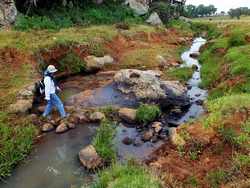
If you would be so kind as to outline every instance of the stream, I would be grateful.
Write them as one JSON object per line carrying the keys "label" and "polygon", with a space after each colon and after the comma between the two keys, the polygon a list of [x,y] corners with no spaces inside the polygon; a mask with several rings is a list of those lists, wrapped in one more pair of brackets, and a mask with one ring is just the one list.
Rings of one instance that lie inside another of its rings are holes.
{"label": "stream", "polygon": [[[84,125],[80,125],[75,129],[59,135],[52,132],[42,136],[39,142],[34,148],[30,155],[22,162],[17,166],[12,175],[4,183],[0,184],[0,188],[69,188],[80,187],[93,181],[94,175],[87,172],[80,164],[78,157],[78,153],[82,148],[90,143],[96,131],[97,126],[94,124],[88,124]],[[108,75],[80,76],[69,78],[63,88],[65,91],[63,98],[66,103],[72,103],[71,95],[83,95],[84,101],[80,106],[103,106],[107,105],[128,106],[133,106],[135,102],[126,100],[119,92],[114,90],[110,81],[113,75]],[[191,67],[196,64],[197,69],[187,84],[190,86],[188,93],[192,101],[192,105],[185,114],[180,117],[170,114],[174,118],[170,120],[178,125],[191,119],[199,117],[204,111],[203,106],[196,101],[204,101],[207,96],[207,91],[198,87],[201,80],[200,72],[201,66],[197,60],[190,57],[190,54],[199,52],[200,47],[207,42],[201,38],[196,38],[193,43],[190,49],[182,54],[183,66]],[[115,140],[116,147],[120,158],[126,158],[133,157],[143,159],[160,146],[164,142],[162,141],[155,143],[147,142],[138,147],[132,145],[128,146],[123,144],[121,140],[127,136],[137,138],[138,134],[135,127],[119,126]],[[93,94],[90,98],[88,96],[89,92]],[[103,82],[107,83],[103,88]],[[89,91],[84,91],[87,87]]]}

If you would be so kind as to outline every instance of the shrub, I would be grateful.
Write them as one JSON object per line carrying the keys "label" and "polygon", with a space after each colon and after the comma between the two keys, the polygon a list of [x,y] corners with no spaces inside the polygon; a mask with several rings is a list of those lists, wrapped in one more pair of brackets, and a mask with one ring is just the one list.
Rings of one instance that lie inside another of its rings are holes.
{"label": "shrub", "polygon": [[245,35],[244,33],[234,33],[230,36],[229,41],[229,46],[232,47],[240,46],[246,44]]}
{"label": "shrub", "polygon": [[207,175],[207,179],[209,183],[212,188],[219,188],[221,184],[225,182],[226,181],[227,173],[223,170],[219,169],[208,173]]}
{"label": "shrub", "polygon": [[59,62],[59,70],[61,71],[65,71],[75,74],[73,73],[78,73],[84,71],[85,69],[86,64],[84,60],[83,60],[76,54],[72,51],[68,53],[67,53],[65,57],[62,58]]}
{"label": "shrub", "polygon": [[159,107],[155,105],[141,104],[137,110],[136,114],[136,118],[138,121],[138,122],[146,124],[151,122],[155,120],[161,113],[161,111]]}
{"label": "shrub", "polygon": [[108,187],[113,188],[160,188],[161,186],[160,182],[154,177],[145,169],[140,165],[135,164],[130,162],[127,162],[129,163],[123,165],[117,163],[113,164],[110,168],[106,169],[98,174],[98,179],[96,183],[91,187],[93,188],[104,188]]}
{"label": "shrub", "polygon": [[109,120],[106,120],[102,121],[100,126],[97,130],[97,132],[92,142],[92,143],[95,148],[97,152],[106,162],[110,162],[116,158],[116,155],[113,143],[113,138],[115,134],[115,127],[114,123],[107,121]]}
{"label": "shrub", "polygon": [[12,125],[14,124],[9,124],[8,114],[4,113],[5,112],[0,112],[0,167],[0,179],[10,175],[12,169],[17,163],[25,158],[25,157],[30,151],[32,147],[33,142],[33,138],[34,138],[36,134],[36,130],[34,126],[30,124],[31,123],[27,120],[19,120],[18,126]]}

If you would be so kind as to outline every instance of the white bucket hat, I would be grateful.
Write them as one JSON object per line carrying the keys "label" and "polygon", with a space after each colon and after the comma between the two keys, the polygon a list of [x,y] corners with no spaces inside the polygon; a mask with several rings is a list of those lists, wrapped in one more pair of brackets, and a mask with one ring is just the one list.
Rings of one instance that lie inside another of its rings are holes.
{"label": "white bucket hat", "polygon": [[54,73],[58,71],[55,67],[54,65],[50,65],[47,67],[47,71],[50,73]]}

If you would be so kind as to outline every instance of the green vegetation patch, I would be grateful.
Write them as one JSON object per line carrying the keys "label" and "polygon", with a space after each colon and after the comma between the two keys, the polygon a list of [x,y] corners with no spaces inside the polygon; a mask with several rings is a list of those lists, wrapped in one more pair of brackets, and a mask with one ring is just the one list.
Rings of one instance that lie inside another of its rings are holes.
{"label": "green vegetation patch", "polygon": [[175,68],[165,71],[165,76],[170,79],[175,80],[180,80],[182,82],[186,82],[192,77],[194,70],[193,68],[189,67],[182,67],[180,68]]}
{"label": "green vegetation patch", "polygon": [[207,174],[207,180],[212,188],[219,188],[221,184],[225,182],[227,178],[227,174],[224,170],[220,169],[214,171],[212,171]]}
{"label": "green vegetation patch", "polygon": [[110,167],[104,170],[99,173],[97,182],[90,188],[160,188],[162,187],[159,180],[152,175],[149,171],[145,169],[140,165],[135,164],[130,162],[128,162],[128,163],[124,165],[116,163],[114,164]]}
{"label": "green vegetation patch", "polygon": [[159,107],[155,105],[141,104],[137,110],[136,114],[136,118],[138,122],[146,124],[151,122],[153,121],[160,116],[161,112],[160,108]]}
{"label": "green vegetation patch", "polygon": [[11,171],[19,161],[23,160],[30,151],[32,147],[33,141],[33,139],[36,135],[36,129],[29,121],[29,120],[19,118],[18,125],[13,125],[12,121],[10,125],[10,118],[18,118],[16,117],[11,117],[7,114],[3,112],[0,112],[0,167],[0,179],[11,175]]}
{"label": "green vegetation patch", "polygon": [[92,142],[92,143],[95,148],[97,152],[105,161],[110,162],[116,159],[116,154],[115,149],[113,144],[113,140],[116,130],[115,132],[115,128],[116,128],[114,123],[107,120],[103,120],[105,121],[102,121],[100,126],[97,130],[97,132]]}
{"label": "green vegetation patch", "polygon": [[86,65],[85,61],[80,58],[77,54],[72,51],[68,53],[59,61],[59,69],[60,71],[64,71],[69,72],[74,74],[77,73],[81,72],[85,70]]}

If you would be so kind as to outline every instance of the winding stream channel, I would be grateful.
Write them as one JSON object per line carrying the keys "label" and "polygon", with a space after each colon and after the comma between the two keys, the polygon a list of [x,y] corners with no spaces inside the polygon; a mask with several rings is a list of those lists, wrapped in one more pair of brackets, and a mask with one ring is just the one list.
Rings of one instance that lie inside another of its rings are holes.
{"label": "winding stream channel", "polygon": [[[67,188],[80,187],[93,181],[94,175],[87,173],[78,160],[78,153],[82,148],[90,143],[97,126],[94,124],[89,124],[87,125],[79,126],[75,129],[59,135],[52,133],[47,134],[41,138],[39,142],[35,147],[29,157],[16,167],[11,177],[8,178],[4,183],[0,185],[1,188]],[[180,124],[189,120],[192,118],[198,118],[204,111],[202,104],[198,101],[204,101],[207,96],[207,91],[199,88],[199,84],[201,80],[200,72],[201,66],[197,60],[190,57],[190,54],[199,52],[200,47],[206,43],[206,40],[200,38],[196,38],[193,43],[190,49],[182,54],[182,58],[184,62],[183,66],[191,67],[196,64],[197,68],[192,77],[188,82],[189,88],[188,94],[192,100],[192,104],[186,114],[181,117],[176,117],[170,121],[175,121],[176,124]],[[143,158],[147,156],[155,149],[163,143],[162,140],[155,144],[148,142],[139,147],[129,146],[124,145],[121,141],[125,136],[136,137],[137,135],[136,129],[123,126],[118,128],[116,139],[116,146],[118,151],[118,155],[123,158],[130,157]],[[129,103],[126,101],[119,102],[119,94],[115,93],[109,94],[113,86],[108,84],[107,86],[94,92],[98,100],[92,98],[92,101],[88,101],[83,104],[83,106],[99,106],[110,104],[120,105],[127,104]],[[86,84],[86,78],[77,78],[82,81],[82,84],[76,83],[76,85],[83,87],[82,91],[89,87]],[[81,89],[70,89],[65,88],[69,95],[79,93]],[[93,88],[97,85],[90,84]],[[69,86],[72,86],[69,80]],[[103,80],[101,76],[99,80]],[[175,117],[173,113],[171,117]]]}

